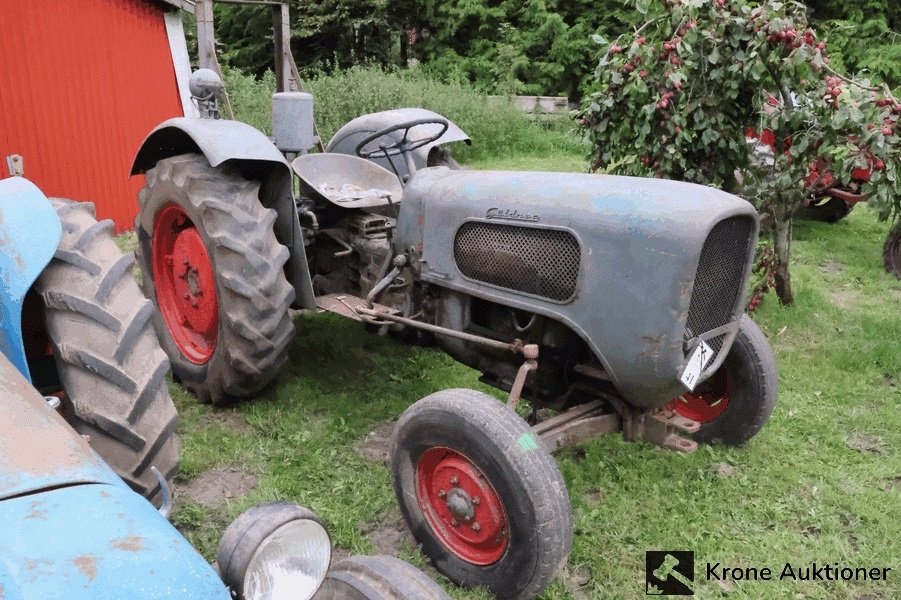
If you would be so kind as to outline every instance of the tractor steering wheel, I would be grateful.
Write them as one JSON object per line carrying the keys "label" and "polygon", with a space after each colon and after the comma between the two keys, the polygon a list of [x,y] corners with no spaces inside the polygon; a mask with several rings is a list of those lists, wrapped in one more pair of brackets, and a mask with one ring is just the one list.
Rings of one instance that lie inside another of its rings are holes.
{"label": "tractor steering wheel", "polygon": [[[449,122],[445,119],[438,117],[430,117],[421,119],[402,122],[382,129],[364,138],[355,148],[356,155],[367,160],[373,157],[388,157],[406,153],[424,146],[440,138],[449,129]],[[416,127],[430,124],[436,124],[441,126],[440,131],[435,134],[416,140],[407,139],[411,130]],[[403,129],[403,137],[399,140],[392,140],[390,144],[380,145],[373,149],[364,149],[368,144],[388,134]]]}

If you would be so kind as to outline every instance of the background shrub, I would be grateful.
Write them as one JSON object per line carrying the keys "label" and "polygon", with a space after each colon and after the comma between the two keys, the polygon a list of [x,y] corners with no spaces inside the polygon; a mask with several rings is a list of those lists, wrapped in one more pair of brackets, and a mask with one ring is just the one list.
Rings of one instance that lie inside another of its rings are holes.
{"label": "background shrub", "polygon": [[[510,154],[578,153],[583,151],[578,136],[571,131],[570,121],[564,117],[538,123],[502,99],[492,99],[472,89],[468,84],[439,82],[418,70],[386,71],[378,67],[354,67],[345,71],[319,74],[304,85],[315,97],[315,118],[324,143],[345,123],[361,114],[402,107],[422,107],[438,112],[455,122],[471,136],[474,145],[465,148],[461,143],[454,148],[454,156],[463,161],[500,157]],[[237,118],[267,132],[271,130],[271,95],[275,88],[274,76],[268,70],[260,80],[233,68],[225,68],[225,76],[230,98]]]}

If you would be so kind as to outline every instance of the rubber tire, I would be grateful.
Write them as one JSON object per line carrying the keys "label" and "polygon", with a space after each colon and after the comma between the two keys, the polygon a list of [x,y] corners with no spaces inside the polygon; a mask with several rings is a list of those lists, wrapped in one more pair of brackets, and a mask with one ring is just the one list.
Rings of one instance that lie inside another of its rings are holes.
{"label": "rubber tire", "polygon": [[[839,198],[829,197],[820,204],[812,204],[808,206],[802,206],[797,209],[796,215],[801,218],[814,221],[832,223],[836,223],[845,217],[850,213],[854,206],[853,204],[849,204]],[[814,201],[821,202],[824,198],[818,198]]]}
{"label": "rubber tire", "polygon": [[742,315],[739,330],[726,358],[719,369],[726,369],[731,387],[729,403],[723,413],[714,420],[704,424],[693,436],[696,441],[706,443],[718,441],[726,445],[737,446],[744,444],[760,431],[769,418],[775,406],[778,393],[778,373],[774,354],[768,340],[760,329],[747,315]]}
{"label": "rubber tire", "polygon": [[143,273],[142,282],[144,293],[156,306],[158,302],[153,278],[151,245],[156,214],[168,203],[178,204],[192,220],[207,250],[215,276],[219,310],[216,348],[207,362],[199,365],[187,359],[175,343],[158,308],[154,313],[153,323],[163,348],[170,359],[174,376],[203,403],[224,404],[236,399],[252,397],[274,380],[287,358],[288,349],[294,335],[294,326],[288,310],[296,294],[284,275],[283,268],[290,252],[276,240],[273,228],[277,212],[263,208],[259,200],[259,183],[248,180],[226,166],[212,168],[201,154],[184,154],[159,161],[146,175],[146,185],[139,193],[140,212],[135,220],[139,243],[136,255]]}
{"label": "rubber tire", "polygon": [[[526,422],[492,396],[470,389],[449,389],[427,396],[406,410],[398,422],[391,440],[391,463],[395,492],[404,518],[409,528],[437,569],[451,580],[466,587],[485,586],[499,598],[530,599],[538,595],[550,582],[566,561],[572,545],[573,518],[566,486],[555,461],[534,435]],[[507,513],[510,538],[505,554],[494,564],[481,567],[463,560],[448,550],[434,534],[417,502],[415,474],[418,460],[427,450],[437,446],[444,446],[462,453],[478,466],[495,489]],[[521,444],[528,435],[534,444]]]}
{"label": "rubber tire", "polygon": [[884,266],[887,272],[894,275],[897,278],[901,279],[901,220],[890,230],[883,248],[883,254]]}
{"label": "rubber tire", "polygon": [[450,596],[434,581],[421,571],[408,563],[395,557],[382,555],[374,556],[362,556],[356,555],[338,562],[331,567],[314,600],[450,600]]}
{"label": "rubber tire", "polygon": [[153,307],[142,295],[132,275],[133,256],[121,254],[113,238],[113,221],[96,221],[93,204],[50,199],[62,223],[62,238],[53,259],[40,276],[34,287],[44,303],[44,318],[61,384],[65,392],[64,413],[75,430],[89,437],[90,445],[131,487],[158,505],[162,499],[159,482],[149,467],[156,466],[169,483],[177,472],[179,440],[175,433],[177,414],[164,378],[170,367],[150,324]]}

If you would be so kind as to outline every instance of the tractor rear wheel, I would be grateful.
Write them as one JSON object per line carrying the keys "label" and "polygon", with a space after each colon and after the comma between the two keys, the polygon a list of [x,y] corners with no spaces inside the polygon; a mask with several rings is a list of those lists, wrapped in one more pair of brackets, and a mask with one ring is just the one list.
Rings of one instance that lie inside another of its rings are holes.
{"label": "tractor rear wheel", "polygon": [[435,582],[421,571],[408,563],[392,556],[361,556],[357,555],[343,560],[331,567],[313,600],[451,600],[445,591]]}
{"label": "tractor rear wheel", "polygon": [[136,221],[139,244],[136,254],[143,273],[142,282],[144,293],[157,307],[152,320],[176,377],[203,402],[222,403],[255,395],[274,379],[285,360],[295,330],[288,311],[295,295],[282,270],[290,252],[276,240],[273,228],[276,211],[264,208],[259,201],[259,182],[247,180],[229,167],[212,168],[201,154],[186,154],[159,161],[146,175],[146,184],[139,194],[140,211]]}
{"label": "tractor rear wheel", "polygon": [[692,437],[699,442],[710,442],[719,441],[727,445],[737,446],[745,443],[760,431],[773,411],[777,396],[778,373],[773,352],[765,336],[759,328],[747,315],[742,315],[738,333],[726,358],[717,372],[691,392],[686,392],[667,406],[681,415],[699,422],[702,426]]}
{"label": "tractor rear wheel", "polygon": [[565,563],[572,544],[573,518],[565,483],[552,457],[521,418],[494,397],[472,390],[452,389],[429,395],[408,408],[397,423],[391,444],[391,464],[396,495],[405,521],[437,569],[453,581],[466,587],[485,586],[498,598],[529,599],[539,595]]}
{"label": "tractor rear wheel", "polygon": [[883,250],[883,255],[885,270],[901,280],[901,221],[898,221],[890,231],[887,237]]}
{"label": "tractor rear wheel", "polygon": [[96,222],[93,204],[51,199],[62,224],[62,238],[53,259],[38,279],[34,288],[43,302],[43,317],[63,392],[63,414],[77,432],[89,436],[90,445],[131,487],[158,505],[161,499],[159,482],[149,467],[155,466],[169,482],[177,471],[179,441],[175,431],[177,415],[164,378],[170,367],[149,322],[153,307],[142,295],[132,276],[133,257],[120,253],[112,236],[113,223],[109,220]]}

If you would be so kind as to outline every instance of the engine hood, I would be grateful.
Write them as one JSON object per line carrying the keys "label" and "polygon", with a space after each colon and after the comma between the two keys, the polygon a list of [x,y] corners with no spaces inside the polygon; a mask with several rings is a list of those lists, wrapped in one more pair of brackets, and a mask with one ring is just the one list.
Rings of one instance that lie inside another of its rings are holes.
{"label": "engine hood", "polygon": [[231,596],[216,573],[204,559],[151,504],[135,493],[122,487],[103,484],[88,484],[62,488],[0,501],[0,521],[3,525],[3,534],[0,538],[0,595],[7,599],[85,598],[133,598],[226,599]]}
{"label": "engine hood", "polygon": [[[686,322],[702,249],[713,227],[727,219],[738,219],[747,225],[747,250],[742,249],[735,279],[741,281],[738,298],[729,301],[736,329],[757,229],[757,213],[748,202],[717,189],[676,181],[617,176],[537,172],[453,171],[443,167],[420,170],[405,189],[397,238],[398,249],[415,248],[422,258],[422,280],[518,308],[544,314],[567,324],[583,338],[602,363],[622,395],[634,405],[645,407],[661,406],[685,390],[678,379],[686,360]],[[498,231],[529,229],[529,240],[546,235],[563,236],[577,246],[575,264],[565,265],[563,256],[534,256],[526,249],[519,259],[527,263],[545,262],[544,269],[573,269],[572,294],[544,295],[517,290],[466,274],[457,262],[455,240],[463,229],[481,228],[487,237]],[[733,330],[723,344],[726,350],[734,337]],[[722,357],[707,367],[715,370]]]}
{"label": "engine hood", "polygon": [[0,415],[0,585],[0,599],[83,598],[229,598],[228,592],[211,567],[152,505],[133,491],[113,472],[25,380],[10,361],[0,354],[0,396],[4,405]]}
{"label": "engine hood", "polygon": [[24,378],[6,357],[0,354],[0,394],[4,406],[0,412],[0,499],[32,493],[44,489],[83,483],[103,483],[124,488],[125,484],[91,449],[87,443],[59,416]]}

